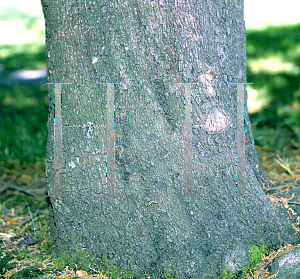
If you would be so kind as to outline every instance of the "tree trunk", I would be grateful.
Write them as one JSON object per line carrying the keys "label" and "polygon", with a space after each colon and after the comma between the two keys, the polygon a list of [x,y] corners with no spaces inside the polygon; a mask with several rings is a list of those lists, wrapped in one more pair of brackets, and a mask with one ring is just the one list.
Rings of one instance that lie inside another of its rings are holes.
{"label": "tree trunk", "polygon": [[[201,278],[219,275],[223,269],[235,272],[248,264],[250,245],[266,244],[275,249],[289,240],[285,217],[277,213],[261,188],[264,180],[259,166],[246,105],[244,114],[238,111],[237,93],[241,90],[244,99],[244,86],[235,83],[246,83],[245,25],[243,18],[243,1],[175,0],[170,1],[128,0],[54,1],[42,0],[46,24],[47,80],[49,84],[49,109],[46,169],[48,193],[51,197],[51,226],[56,242],[55,249],[57,256],[65,251],[69,254],[84,249],[96,257],[107,256],[110,265],[117,265],[120,272],[132,271],[137,278],[162,278],[164,270],[172,259],[178,278]],[[241,151],[237,157],[238,133],[240,118],[245,126],[245,163]],[[54,113],[54,90],[57,109]],[[60,123],[60,101],[62,128]]]}

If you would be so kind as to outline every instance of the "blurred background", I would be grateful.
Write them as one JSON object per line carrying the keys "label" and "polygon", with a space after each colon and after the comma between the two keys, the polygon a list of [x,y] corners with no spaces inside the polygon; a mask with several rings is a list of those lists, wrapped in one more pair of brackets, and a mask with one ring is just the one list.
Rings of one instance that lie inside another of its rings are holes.
{"label": "blurred background", "polygon": [[[248,107],[254,134],[256,147],[259,152],[262,167],[269,169],[276,166],[280,168],[273,175],[283,174],[287,176],[288,172],[273,161],[279,153],[286,165],[299,167],[300,130],[299,126],[300,120],[300,21],[297,4],[297,0],[274,1],[268,0],[245,0],[245,19],[247,30],[247,69],[248,83],[254,83],[248,86]],[[44,176],[44,164],[46,149],[47,127],[47,103],[46,78],[45,35],[44,20],[40,0],[11,0],[0,2],[0,113],[1,117],[0,126],[0,177],[17,169],[26,169],[31,178],[26,182],[32,185]]]}

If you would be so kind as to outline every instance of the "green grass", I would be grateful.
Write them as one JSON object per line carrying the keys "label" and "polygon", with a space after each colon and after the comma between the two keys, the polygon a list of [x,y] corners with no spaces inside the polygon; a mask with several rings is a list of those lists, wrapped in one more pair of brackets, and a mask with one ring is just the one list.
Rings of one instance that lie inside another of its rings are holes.
{"label": "green grass", "polygon": [[6,133],[0,133],[0,161],[9,163],[15,160],[19,161],[21,165],[31,164],[37,161],[45,162],[44,161],[46,150],[47,130],[46,126],[48,114],[47,114],[48,110],[46,100],[46,91],[41,91],[38,89],[29,88],[20,85],[9,88],[2,88],[0,91],[0,114],[3,116],[0,122],[0,130]]}

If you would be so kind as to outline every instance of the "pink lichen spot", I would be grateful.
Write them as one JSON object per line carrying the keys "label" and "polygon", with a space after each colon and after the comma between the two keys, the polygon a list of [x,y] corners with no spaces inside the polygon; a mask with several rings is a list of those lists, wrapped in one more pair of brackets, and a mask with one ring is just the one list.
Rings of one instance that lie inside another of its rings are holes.
{"label": "pink lichen spot", "polygon": [[203,88],[207,95],[212,97],[216,96],[216,92],[214,80],[215,80],[215,75],[213,71],[209,70],[210,71],[202,72],[199,76],[200,81],[203,85]]}
{"label": "pink lichen spot", "polygon": [[227,126],[228,126],[229,120],[223,113],[216,109],[214,109],[216,110],[212,113],[208,115],[204,123],[204,127],[208,132],[212,133],[221,132],[225,131]]}

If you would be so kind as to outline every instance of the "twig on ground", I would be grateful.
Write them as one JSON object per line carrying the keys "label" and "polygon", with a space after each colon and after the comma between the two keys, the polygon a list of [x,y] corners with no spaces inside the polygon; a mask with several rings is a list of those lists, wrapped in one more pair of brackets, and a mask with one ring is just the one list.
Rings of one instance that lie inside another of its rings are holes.
{"label": "twig on ground", "polygon": [[1,190],[0,188],[0,193],[4,192],[5,190],[10,188],[11,189],[21,192],[23,192],[29,195],[35,196],[36,195],[32,192],[37,192],[41,191],[42,192],[46,192],[46,189],[23,189],[12,184],[8,183],[7,182]]}

